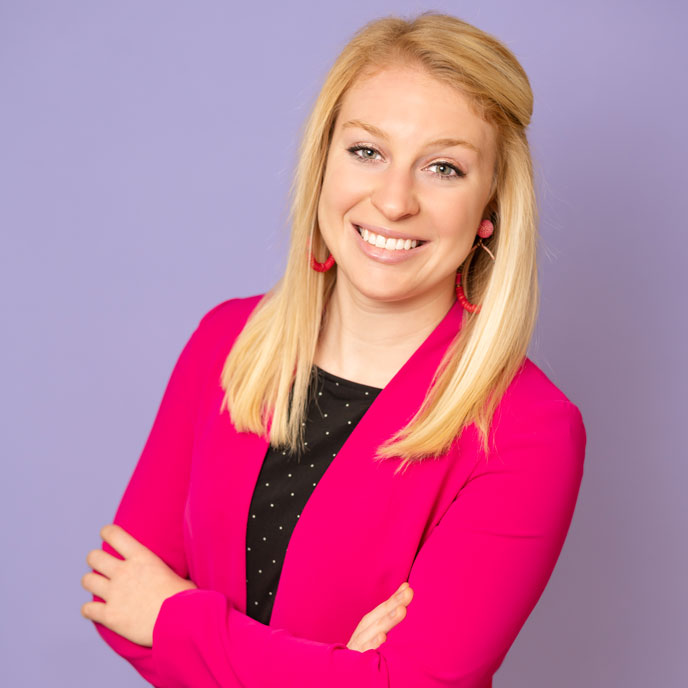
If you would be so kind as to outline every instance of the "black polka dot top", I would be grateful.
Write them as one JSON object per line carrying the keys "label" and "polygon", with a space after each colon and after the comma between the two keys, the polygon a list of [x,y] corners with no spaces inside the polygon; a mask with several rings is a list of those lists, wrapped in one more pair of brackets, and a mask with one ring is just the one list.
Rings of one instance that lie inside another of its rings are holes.
{"label": "black polka dot top", "polygon": [[305,433],[305,452],[299,456],[270,446],[267,451],[250,505],[246,539],[247,615],[268,625],[288,543],[297,521],[310,495],[353,429],[382,389],[346,380],[314,366],[314,373],[309,391],[309,402]]}

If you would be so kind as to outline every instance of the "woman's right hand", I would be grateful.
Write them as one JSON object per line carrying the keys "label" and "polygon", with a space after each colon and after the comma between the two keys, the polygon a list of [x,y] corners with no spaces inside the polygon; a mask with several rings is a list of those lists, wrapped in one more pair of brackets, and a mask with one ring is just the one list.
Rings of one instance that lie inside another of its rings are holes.
{"label": "woman's right hand", "polygon": [[413,592],[408,583],[404,582],[393,595],[364,616],[355,630],[346,648],[364,652],[370,649],[375,649],[385,642],[389,631],[405,618],[407,606],[413,598]]}

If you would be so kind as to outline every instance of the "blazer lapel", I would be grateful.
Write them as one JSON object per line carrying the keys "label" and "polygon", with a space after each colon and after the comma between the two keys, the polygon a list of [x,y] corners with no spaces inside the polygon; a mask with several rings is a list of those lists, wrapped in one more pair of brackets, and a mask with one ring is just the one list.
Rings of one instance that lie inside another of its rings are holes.
{"label": "blazer lapel", "polygon": [[[397,588],[399,570],[409,565],[423,536],[426,518],[417,511],[429,512],[436,497],[437,476],[419,493],[420,478],[433,468],[424,464],[397,476],[393,476],[398,460],[373,461],[374,449],[409,420],[419,408],[440,360],[461,326],[463,310],[456,301],[445,316],[372,403],[314,489],[301,514],[289,542],[275,598],[270,624],[300,635],[334,641],[348,628],[359,609],[382,590]],[[184,534],[191,576],[200,587],[223,591],[236,608],[246,613],[246,534],[251,501],[268,447],[267,439],[254,434],[236,432],[227,412],[211,414],[196,442],[185,511]],[[218,409],[224,392],[218,386],[211,404]],[[342,613],[342,600],[348,600],[350,614]],[[319,608],[304,609],[317,601]],[[380,548],[389,547],[389,553],[382,554]],[[416,504],[409,509],[409,499]]]}
{"label": "blazer lapel", "polygon": [[[314,489],[302,512],[289,542],[274,603],[270,625],[287,628],[294,633],[331,641],[341,640],[341,629],[351,622],[342,612],[342,598],[353,603],[365,584],[370,595],[393,576],[394,561],[388,560],[391,569],[385,570],[384,562],[378,557],[381,536],[386,537],[384,530],[389,527],[387,542],[391,543],[399,524],[386,521],[396,490],[416,479],[411,469],[403,476],[393,474],[400,461],[393,459],[373,460],[375,448],[409,421],[419,408],[444,353],[460,328],[463,308],[455,301],[446,315],[376,398],[355,428]],[[414,553],[424,525],[416,520],[408,541]],[[321,613],[303,610],[312,602],[319,604]],[[372,558],[378,562],[375,571],[368,567]],[[261,469],[257,461],[254,473]],[[356,613],[357,604],[349,606]]]}

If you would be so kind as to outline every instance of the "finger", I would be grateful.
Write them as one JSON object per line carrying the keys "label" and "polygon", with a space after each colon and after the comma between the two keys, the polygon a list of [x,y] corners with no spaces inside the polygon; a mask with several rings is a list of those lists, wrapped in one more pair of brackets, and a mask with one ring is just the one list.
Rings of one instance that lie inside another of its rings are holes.
{"label": "finger", "polygon": [[122,564],[122,560],[100,549],[96,549],[89,552],[86,558],[86,563],[95,570],[110,578],[114,576],[117,570]]}
{"label": "finger", "polygon": [[364,627],[377,620],[380,614],[384,614],[392,610],[400,600],[404,600],[405,591],[409,589],[409,584],[404,581],[392,595],[364,616],[359,623],[359,626]]}
{"label": "finger", "polygon": [[378,606],[362,619],[359,625],[361,626],[361,633],[369,634],[371,632],[377,632],[381,630],[386,632],[399,622],[395,616],[388,616],[392,613],[400,606],[404,607],[409,604],[413,596],[413,592],[408,583],[404,583],[397,592]]}
{"label": "finger", "polygon": [[89,601],[82,605],[81,610],[81,614],[86,618],[98,623],[105,624],[105,618],[106,604],[101,602]]}
{"label": "finger", "polygon": [[[400,604],[407,604],[412,596],[412,592],[408,583],[405,580],[394,593],[386,600],[362,617],[349,642],[356,649],[360,651],[361,647],[370,642],[373,637],[381,632],[385,632],[392,628],[398,621],[381,625],[380,620],[384,618],[385,614],[389,614],[394,608]],[[385,640],[377,640],[378,644]]]}
{"label": "finger", "polygon": [[356,630],[350,642],[360,651],[362,647],[378,647],[381,643],[385,641],[387,633],[404,619],[406,615],[406,608],[403,603],[399,603],[390,610],[384,603],[367,615],[370,619],[363,619]]}
{"label": "finger", "polygon": [[371,649],[376,649],[385,642],[387,637],[386,634],[381,632],[370,638],[368,641],[364,642],[359,651],[364,652]]}
{"label": "finger", "polygon": [[388,619],[386,625],[383,621],[387,615],[394,610],[400,604],[405,604],[409,594],[407,583],[406,586],[402,586],[389,598],[372,610],[362,618],[354,632],[352,637],[352,641],[363,644],[369,640],[372,635],[377,633],[381,630],[385,632],[392,628],[395,622],[390,624]]}
{"label": "finger", "polygon": [[100,535],[104,541],[109,544],[126,559],[143,552],[150,552],[147,548],[119,525],[110,523],[102,527],[100,531]]}
{"label": "finger", "polygon": [[81,584],[83,588],[92,593],[105,600],[107,597],[107,593],[110,583],[109,579],[98,573],[94,572],[88,572],[81,578]]}

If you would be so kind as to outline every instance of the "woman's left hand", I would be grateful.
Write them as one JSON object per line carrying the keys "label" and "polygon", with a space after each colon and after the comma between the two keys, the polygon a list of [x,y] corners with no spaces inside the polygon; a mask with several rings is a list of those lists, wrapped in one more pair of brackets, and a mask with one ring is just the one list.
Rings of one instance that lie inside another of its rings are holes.
{"label": "woman's left hand", "polygon": [[133,642],[146,647],[152,647],[153,629],[164,600],[179,592],[197,587],[192,581],[180,577],[160,558],[117,524],[108,524],[101,529],[100,536],[125,558],[122,560],[100,549],[89,551],[85,561],[96,571],[86,573],[80,582],[86,590],[102,598],[104,602],[88,601],[80,608],[83,616],[106,627]]}

